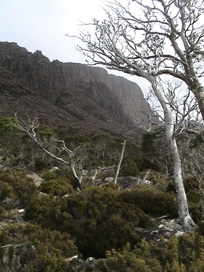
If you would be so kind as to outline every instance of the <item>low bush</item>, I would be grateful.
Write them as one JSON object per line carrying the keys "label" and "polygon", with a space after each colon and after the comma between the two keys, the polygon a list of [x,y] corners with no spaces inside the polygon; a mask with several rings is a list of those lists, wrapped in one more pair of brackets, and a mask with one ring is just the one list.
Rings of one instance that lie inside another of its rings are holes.
{"label": "low bush", "polygon": [[21,205],[26,206],[28,202],[29,203],[31,198],[36,196],[38,192],[32,180],[27,177],[26,173],[22,172],[18,172],[12,171],[14,172],[0,174],[0,178],[2,190],[2,196],[9,197],[15,197],[20,199]]}
{"label": "low bush", "polygon": [[121,175],[119,176],[138,176],[139,170],[137,166],[137,164],[133,159],[127,158],[129,159],[124,160],[122,164],[121,169],[119,174]]}
{"label": "low bush", "polygon": [[146,188],[142,186],[141,187],[137,187],[133,189],[130,191],[125,191],[121,192],[120,196],[123,202],[130,203],[141,209],[144,212],[149,215],[154,216],[161,216],[167,214],[171,215],[173,217],[177,217],[177,205],[175,197],[168,193],[163,193],[165,192],[155,190],[152,188]]}
{"label": "low bush", "polygon": [[63,234],[57,231],[42,230],[39,226],[28,223],[24,225],[15,225],[8,226],[3,229],[0,234],[0,244],[2,245],[0,248],[0,271],[6,271],[25,272],[46,271],[61,272],[70,271],[70,264],[65,259],[78,253],[77,247],[69,234]]}
{"label": "low bush", "polygon": [[140,209],[133,204],[122,201],[119,195],[121,194],[114,184],[110,186],[96,187],[92,187],[80,193],[75,193],[66,198],[53,198],[48,196],[44,197],[38,197],[32,200],[26,209],[26,219],[39,224],[43,227],[70,233],[76,240],[76,243],[79,250],[84,256],[88,256],[99,257],[104,256],[105,252],[114,248],[120,248],[128,242],[133,245],[140,240],[140,235],[136,233],[135,229],[138,227],[151,227],[154,225],[152,219]]}
{"label": "low bush", "polygon": [[177,271],[186,272],[200,272],[204,271],[204,264],[203,260],[204,254],[203,248],[204,246],[204,242],[203,237],[196,233],[192,233],[178,238],[174,236],[170,240],[166,241],[161,240],[158,244],[152,241],[149,243],[142,239],[141,242],[136,245],[133,250],[128,243],[123,249],[118,251],[116,250],[108,251],[106,254],[106,260],[99,262],[95,271],[102,272],[106,272],[110,271],[117,272],[127,272],[131,271],[144,272],[179,272]]}
{"label": "low bush", "polygon": [[72,193],[74,190],[72,186],[66,181],[68,180],[58,179],[53,179],[46,181],[46,180],[42,182],[39,188],[40,191],[42,192],[56,196],[63,196],[63,195]]}
{"label": "low bush", "polygon": [[46,168],[47,168],[47,162],[46,161],[39,158],[36,158],[35,161],[35,171],[40,171]]}

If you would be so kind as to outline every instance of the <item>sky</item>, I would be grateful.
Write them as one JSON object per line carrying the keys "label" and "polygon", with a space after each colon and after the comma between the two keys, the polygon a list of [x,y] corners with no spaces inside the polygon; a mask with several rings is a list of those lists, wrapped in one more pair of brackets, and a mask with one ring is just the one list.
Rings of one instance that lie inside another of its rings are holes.
{"label": "sky", "polygon": [[[66,33],[70,35],[77,35],[82,27],[79,22],[91,22],[93,18],[102,19],[105,17],[105,13],[103,9],[104,4],[104,0],[0,0],[0,41],[16,42],[20,46],[25,47],[28,51],[33,52],[39,50],[52,61],[56,59],[63,62],[85,63],[84,55],[76,50],[76,45],[80,42],[76,39],[67,37]],[[147,90],[147,83],[142,79],[124,74],[115,72],[117,74],[125,77],[132,81],[137,82],[144,91]],[[112,70],[108,73],[115,73],[112,71]]]}

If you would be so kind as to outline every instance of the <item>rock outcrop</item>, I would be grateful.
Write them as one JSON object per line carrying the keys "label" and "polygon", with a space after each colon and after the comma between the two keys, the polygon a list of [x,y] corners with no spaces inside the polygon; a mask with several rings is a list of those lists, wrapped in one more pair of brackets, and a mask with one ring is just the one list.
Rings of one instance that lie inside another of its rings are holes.
{"label": "rock outcrop", "polygon": [[41,122],[58,129],[80,134],[85,134],[90,135],[102,132],[106,132],[116,134],[124,134],[136,128],[136,135],[138,135],[139,127],[147,125],[149,114],[153,115],[148,104],[145,100],[139,86],[135,83],[129,81],[124,78],[108,74],[107,71],[101,68],[95,68],[80,64],[70,63],[62,63],[56,60],[52,62],[39,51],[32,54],[24,48],[20,47],[15,43],[1,42],[0,45],[0,115],[7,116],[11,116],[16,112],[25,113],[35,117],[39,117]]}

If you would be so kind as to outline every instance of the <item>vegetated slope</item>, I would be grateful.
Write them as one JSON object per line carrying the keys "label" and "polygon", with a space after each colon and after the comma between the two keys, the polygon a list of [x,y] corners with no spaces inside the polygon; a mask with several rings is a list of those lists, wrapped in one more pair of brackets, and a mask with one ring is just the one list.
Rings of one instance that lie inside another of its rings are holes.
{"label": "vegetated slope", "polygon": [[156,119],[144,97],[140,88],[137,84],[129,81],[124,78],[110,75],[103,68],[93,68],[85,65],[72,63],[63,63],[57,61],[50,62],[48,58],[42,55],[41,51],[37,51],[33,54],[29,52],[24,48],[20,47],[15,43],[1,42],[0,45],[0,115],[5,116],[12,116],[16,112],[27,114],[31,116],[40,118],[41,123],[49,125],[54,128],[71,132],[78,134],[92,135],[97,133],[104,132],[119,134],[129,133],[129,135],[137,136],[142,133],[140,127],[148,124],[148,118],[150,114]]}
{"label": "vegetated slope", "polygon": [[[85,170],[92,170],[102,164],[107,166],[106,172],[102,166],[102,170],[91,184],[91,172],[87,172],[83,191],[78,191],[76,182],[68,167],[49,169],[53,165],[41,149],[36,147],[34,143],[14,126],[14,120],[10,118],[0,118],[0,245],[0,271],[32,272],[39,271],[67,272],[82,271],[104,272],[111,271],[132,271],[161,272],[166,271],[203,272],[204,225],[201,212],[201,196],[198,191],[197,184],[187,181],[186,186],[190,211],[200,227],[197,232],[184,235],[182,228],[178,223],[175,192],[170,178],[165,177],[156,171],[151,171],[148,178],[152,183],[136,185],[132,188],[125,189],[108,181],[106,177],[114,176],[115,170],[108,167],[113,166],[118,163],[122,140],[103,134],[92,137],[66,135],[64,138],[68,147],[73,149],[77,146],[81,146],[76,162],[81,164]],[[130,175],[144,177],[147,165],[139,147],[131,143],[127,142],[120,175],[123,180],[128,182]],[[53,148],[52,137],[55,133],[49,128],[41,127],[37,132],[40,140],[45,143],[49,148]],[[29,173],[32,165],[37,173]],[[24,171],[20,167],[25,166]]]}

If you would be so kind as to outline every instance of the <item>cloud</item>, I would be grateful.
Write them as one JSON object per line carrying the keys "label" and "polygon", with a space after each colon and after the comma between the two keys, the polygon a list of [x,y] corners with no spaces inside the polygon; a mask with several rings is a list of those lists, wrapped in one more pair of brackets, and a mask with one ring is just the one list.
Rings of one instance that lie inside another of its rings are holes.
{"label": "cloud", "polygon": [[101,7],[102,1],[100,0],[51,0],[17,0],[1,0],[0,4],[1,12],[0,25],[2,26],[0,29],[0,37],[1,41],[17,42],[20,46],[24,46],[30,51],[40,50],[51,59],[57,59],[64,61],[80,62],[80,57],[83,63],[83,56],[75,50],[76,41],[66,38],[64,33],[76,34],[79,30],[79,21],[90,22],[94,16],[99,16],[103,13]]}

